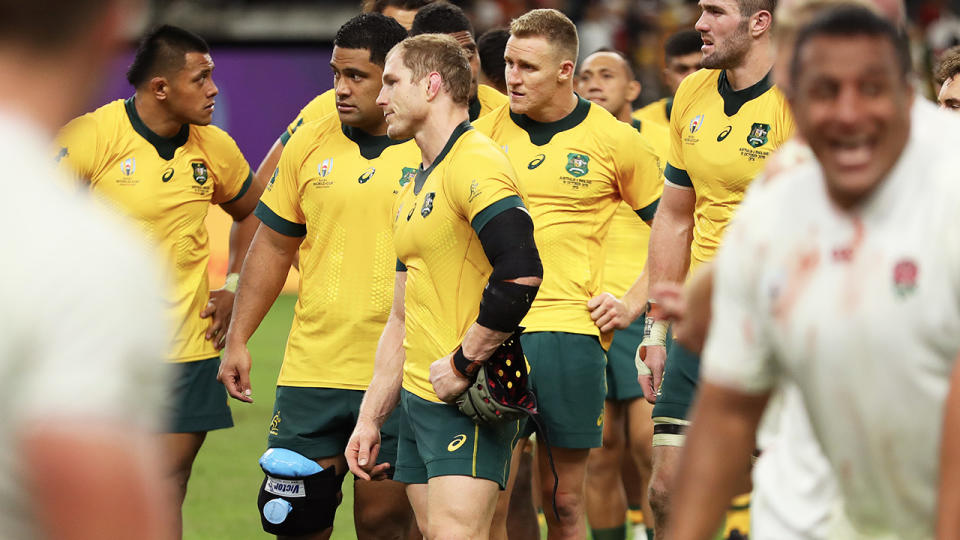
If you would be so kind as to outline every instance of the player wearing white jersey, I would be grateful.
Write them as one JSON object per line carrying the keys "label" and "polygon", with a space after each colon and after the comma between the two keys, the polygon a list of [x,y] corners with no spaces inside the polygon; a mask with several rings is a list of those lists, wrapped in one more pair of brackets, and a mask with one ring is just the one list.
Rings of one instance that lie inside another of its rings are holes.
{"label": "player wearing white jersey", "polygon": [[[894,27],[864,8],[833,9],[800,32],[792,72],[791,99],[800,129],[820,163],[806,165],[754,190],[743,204],[717,261],[714,301],[729,316],[713,319],[703,363],[704,385],[678,481],[675,538],[706,538],[722,512],[729,480],[745,467],[757,423],[772,387],[783,380],[797,383],[808,410],[813,430],[836,474],[844,505],[830,537],[932,538],[941,413],[949,375],[960,347],[960,237],[960,223],[954,209],[960,200],[960,188],[943,133],[956,129],[948,118],[937,118],[931,130],[923,113],[911,116],[912,91],[907,80],[909,60]],[[890,400],[891,395],[908,395],[910,400]],[[723,441],[725,452],[717,452],[716,441]],[[897,328],[878,331],[895,321]]]}

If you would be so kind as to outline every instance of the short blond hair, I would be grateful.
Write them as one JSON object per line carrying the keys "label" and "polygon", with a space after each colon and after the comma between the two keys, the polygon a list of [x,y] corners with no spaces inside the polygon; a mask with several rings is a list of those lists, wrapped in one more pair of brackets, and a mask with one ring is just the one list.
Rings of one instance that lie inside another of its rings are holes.
{"label": "short blond hair", "polygon": [[534,37],[542,37],[558,51],[563,54],[563,59],[576,62],[579,50],[579,43],[576,27],[571,20],[562,13],[554,9],[536,9],[530,11],[511,22],[510,27],[510,35],[517,38]]}
{"label": "short blond hair", "polygon": [[472,75],[469,59],[460,44],[451,36],[444,34],[423,34],[407,38],[400,42],[391,50],[390,54],[400,54],[404,66],[412,72],[412,82],[416,82],[433,72],[440,74],[444,88],[455,103],[464,104],[468,103],[472,85]]}

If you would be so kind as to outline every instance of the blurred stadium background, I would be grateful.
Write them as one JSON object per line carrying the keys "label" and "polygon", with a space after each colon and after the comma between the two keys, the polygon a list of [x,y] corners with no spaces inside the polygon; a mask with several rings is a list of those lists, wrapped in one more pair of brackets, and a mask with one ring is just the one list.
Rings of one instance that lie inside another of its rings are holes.
{"label": "blurred stadium background", "polygon": [[[213,122],[231,133],[254,170],[280,133],[310,99],[332,86],[332,75],[328,65],[334,36],[340,25],[359,11],[361,3],[331,0],[151,0],[147,24],[171,23],[193,30],[209,40],[216,65],[214,79],[220,90]],[[254,405],[233,404],[235,429],[212,432],[197,460],[184,509],[185,539],[271,538],[261,531],[255,500],[261,477],[256,461],[264,449],[266,428],[270,420],[275,383],[295,304],[296,274],[293,270],[284,292],[252,340]],[[694,0],[467,0],[456,3],[468,12],[478,35],[488,29],[506,26],[512,18],[532,8],[551,7],[562,10],[578,24],[582,56],[602,47],[613,47],[627,53],[643,86],[637,107],[660,98],[667,92],[660,79],[663,40],[677,29],[692,27],[700,13]],[[907,0],[910,36],[921,92],[932,96],[931,67],[938,53],[960,42],[960,0]],[[212,206],[208,220],[213,249],[209,269],[212,287],[221,286],[227,265],[226,246],[230,220],[222,211]],[[104,92],[89,109],[113,99],[128,97],[133,92],[123,77],[135,48],[132,42],[129,50],[119,56],[104,85]],[[333,539],[354,538],[350,481],[346,481],[344,509],[338,515]]]}

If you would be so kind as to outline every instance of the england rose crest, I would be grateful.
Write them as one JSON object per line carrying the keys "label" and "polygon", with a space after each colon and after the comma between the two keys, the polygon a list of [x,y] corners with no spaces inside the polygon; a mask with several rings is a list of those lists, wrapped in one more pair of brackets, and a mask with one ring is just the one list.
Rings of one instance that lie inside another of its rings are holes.
{"label": "england rose crest", "polygon": [[893,275],[894,289],[897,295],[902,298],[907,296],[915,291],[918,273],[918,268],[915,262],[910,259],[903,259],[896,263],[893,270]]}

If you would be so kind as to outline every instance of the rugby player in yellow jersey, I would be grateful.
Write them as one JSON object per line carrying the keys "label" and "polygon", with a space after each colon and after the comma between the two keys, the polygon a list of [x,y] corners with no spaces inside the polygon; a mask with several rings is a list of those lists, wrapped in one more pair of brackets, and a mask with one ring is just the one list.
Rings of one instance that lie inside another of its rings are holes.
{"label": "rugby player in yellow jersey", "polygon": [[[652,287],[665,282],[681,283],[696,265],[711,260],[721,240],[725,228],[752,179],[763,169],[767,157],[792,135],[793,123],[783,95],[771,82],[770,72],[774,58],[770,38],[775,0],[701,0],[703,12],[696,26],[704,41],[702,65],[707,68],[687,77],[681,84],[674,101],[671,119],[671,145],[666,168],[663,198],[651,236],[647,267]],[[647,399],[655,401],[654,420],[653,474],[649,490],[657,535],[670,535],[665,529],[670,506],[670,487],[684,438],[688,408],[695,392],[699,369],[699,357],[674,343],[667,360],[665,320],[650,322],[640,352],[651,373],[640,375]]]}
{"label": "rugby player in yellow jersey", "polygon": [[[201,37],[180,28],[164,25],[144,36],[126,76],[136,91],[130,99],[115,101],[70,122],[59,135],[60,161],[122,213],[130,217],[145,241],[153,245],[167,266],[172,285],[164,294],[175,329],[168,354],[175,380],[169,431],[164,437],[181,505],[193,462],[209,430],[233,426],[224,388],[217,382],[218,354],[225,336],[234,299],[236,276],[258,222],[252,213],[261,190],[253,184],[251,170],[234,141],[223,131],[210,124],[218,91],[211,74],[214,67],[207,45]],[[204,222],[210,204],[219,204],[235,221],[230,243],[229,277],[224,287],[210,292],[207,278],[208,238]]]}
{"label": "rugby player in yellow jersey", "polygon": [[[362,395],[372,376],[377,341],[389,314],[396,257],[391,239],[391,210],[398,191],[411,180],[419,162],[419,150],[413,142],[389,140],[383,115],[377,103],[385,54],[408,34],[395,20],[375,12],[356,16],[338,29],[331,60],[335,89],[343,107],[336,113],[301,127],[286,145],[278,168],[255,213],[262,222],[245,264],[220,373],[232,397],[249,402],[251,358],[246,344],[280,292],[295,254],[299,250],[301,280],[296,310],[277,384],[273,416],[268,429],[268,447],[290,450],[335,472],[337,478],[313,491],[307,488],[307,498],[290,498],[296,514],[264,529],[281,537],[325,538],[330,535],[341,483],[347,469],[343,453],[355,423]],[[357,538],[404,537],[413,521],[402,484],[389,480],[382,483],[359,480],[354,484],[354,512]],[[398,415],[386,423],[379,461],[395,466]],[[305,514],[307,523],[296,519]]]}
{"label": "rugby player in yellow jersey", "polygon": [[[650,414],[652,407],[643,397],[635,365],[635,351],[642,339],[643,320],[642,316],[624,329],[618,329],[608,350],[606,367],[607,391],[604,405],[603,446],[590,452],[586,485],[587,516],[594,540],[624,540],[627,535],[625,519],[629,508],[650,517],[651,527],[645,527],[641,519],[635,529],[641,538],[652,532],[652,516],[646,501],[644,487],[651,474],[650,452],[653,426]],[[668,132],[665,127],[650,121],[644,122],[631,118],[631,103],[642,90],[626,58],[616,50],[602,49],[587,57],[581,66],[578,78],[579,94],[607,110],[620,121],[634,126],[656,151],[661,163],[665,162]],[[621,202],[614,216],[605,244],[607,250],[604,271],[604,291],[617,297],[626,293],[644,269],[650,229],[625,202]]]}
{"label": "rugby player in yellow jersey", "polygon": [[702,56],[701,48],[703,43],[698,30],[682,30],[670,36],[664,44],[664,69],[662,73],[662,79],[668,88],[670,95],[647,105],[633,112],[632,117],[641,121],[658,124],[665,128],[669,127],[674,97],[679,86],[683,79],[699,69]]}
{"label": "rugby player in yellow jersey", "polygon": [[393,307],[378,346],[374,375],[361,406],[360,417],[346,452],[351,471],[361,479],[377,475],[384,465],[375,465],[383,422],[399,402],[403,408],[395,479],[405,483],[421,531],[428,540],[439,538],[485,539],[491,537],[491,522],[499,491],[506,484],[512,450],[522,427],[521,420],[479,425],[450,404],[470,383],[464,374],[473,373],[512,334],[527,311],[541,281],[542,268],[533,237],[533,224],[523,204],[523,194],[511,165],[495,143],[471,127],[468,118],[468,100],[471,78],[468,56],[452,37],[427,33],[404,40],[387,57],[379,103],[384,108],[390,138],[414,137],[423,158],[415,179],[401,191],[392,213],[397,266]]}
{"label": "rugby player in yellow jersey", "polygon": [[[599,328],[627,327],[641,312],[645,292],[639,279],[621,301],[608,295],[587,307],[592,297],[601,294],[606,232],[622,199],[645,220],[653,219],[662,184],[656,155],[635,129],[573,92],[578,41],[575,25],[559,11],[538,8],[513,21],[505,55],[509,104],[478,120],[477,127],[505,149],[526,190],[544,267],[544,283],[524,323],[523,347],[531,366],[531,379],[551,445],[560,484],[556,500],[560,518],[546,512],[550,538],[585,537],[584,486],[589,448],[601,447],[606,362]],[[538,454],[543,502],[553,500],[553,480],[544,451]]]}

